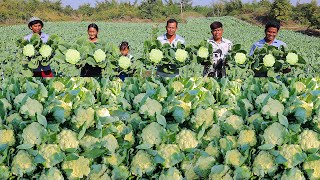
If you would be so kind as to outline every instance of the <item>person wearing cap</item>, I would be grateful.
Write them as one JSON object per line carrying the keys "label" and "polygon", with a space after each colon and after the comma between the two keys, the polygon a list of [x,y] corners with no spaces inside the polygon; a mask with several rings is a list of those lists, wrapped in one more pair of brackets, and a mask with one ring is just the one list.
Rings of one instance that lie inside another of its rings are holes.
{"label": "person wearing cap", "polygon": [[[24,37],[24,39],[30,41],[31,37],[35,34],[39,34],[41,39],[43,43],[46,43],[48,41],[49,37],[49,35],[42,32],[42,29],[44,25],[42,21],[42,20],[37,17],[31,17],[28,23],[28,27],[32,30],[32,33]],[[46,66],[39,65],[38,68],[33,70],[34,75],[32,76],[37,77],[53,77],[53,74],[51,70],[50,65]]]}
{"label": "person wearing cap", "polygon": [[222,23],[218,21],[214,21],[210,26],[212,37],[208,40],[206,41],[212,44],[213,52],[213,56],[212,62],[211,62],[207,64],[203,64],[204,66],[203,76],[208,77],[210,77],[221,78],[226,76],[226,68],[225,70],[226,62],[225,57],[231,49],[232,47],[232,43],[230,40],[223,38],[223,32],[224,32]]}
{"label": "person wearing cap", "polygon": [[[176,34],[176,33],[178,29],[178,24],[177,20],[173,19],[169,19],[167,22],[166,27],[166,33],[158,37],[158,38],[156,39],[160,41],[162,45],[167,44],[168,44],[172,47],[177,47],[178,43],[185,44],[185,39],[182,37]],[[177,67],[174,65],[163,65],[157,67],[157,75],[164,77],[174,77],[178,76],[178,72],[179,74]],[[167,66],[171,67],[169,68],[175,71],[174,74],[168,74],[164,72],[164,68]]]}

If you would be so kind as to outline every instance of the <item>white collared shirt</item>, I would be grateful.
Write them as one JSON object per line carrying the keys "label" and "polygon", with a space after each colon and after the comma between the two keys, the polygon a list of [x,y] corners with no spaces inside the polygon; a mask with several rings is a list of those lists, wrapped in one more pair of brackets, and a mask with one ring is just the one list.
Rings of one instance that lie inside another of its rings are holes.
{"label": "white collared shirt", "polygon": [[159,40],[162,44],[166,44],[167,43],[171,45],[172,47],[176,47],[179,41],[181,44],[185,44],[185,39],[182,37],[178,35],[176,35],[174,41],[173,39],[172,43],[170,43],[167,37],[166,33],[162,35],[157,38],[157,40]]}

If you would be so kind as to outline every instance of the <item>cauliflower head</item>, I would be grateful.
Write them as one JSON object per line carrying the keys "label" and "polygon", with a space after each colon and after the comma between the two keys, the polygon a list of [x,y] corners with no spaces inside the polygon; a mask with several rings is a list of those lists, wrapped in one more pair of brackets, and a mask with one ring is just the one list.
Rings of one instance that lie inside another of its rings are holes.
{"label": "cauliflower head", "polygon": [[24,46],[23,51],[23,55],[27,57],[33,57],[35,54],[35,49],[33,45],[31,44],[26,44],[28,45]]}
{"label": "cauliflower head", "polygon": [[301,169],[296,168],[292,168],[292,169],[286,171],[282,174],[281,179],[282,180],[305,180],[305,178],[303,174],[300,170]]}
{"label": "cauliflower head", "polygon": [[271,54],[266,55],[263,59],[263,62],[264,66],[268,67],[272,67],[275,63],[275,57]]}
{"label": "cauliflower head", "polygon": [[267,103],[264,107],[263,105],[262,112],[262,114],[266,115],[270,115],[272,117],[277,117],[278,114],[282,114],[284,110],[284,106],[280,101],[272,99],[271,97],[270,99],[268,99]]}
{"label": "cauliflower head", "polygon": [[238,150],[234,149],[234,150],[227,151],[226,153],[225,160],[225,164],[236,166],[241,166],[242,162],[243,164],[242,159],[243,159],[241,154]]}
{"label": "cauliflower head", "polygon": [[38,122],[34,122],[30,124],[23,130],[22,137],[24,139],[24,143],[27,144],[40,145],[42,142],[42,138],[46,131],[44,127],[40,124]]}
{"label": "cauliflower head", "polygon": [[227,119],[226,117],[225,123],[229,124],[230,125],[236,130],[241,130],[241,129],[243,125],[243,121],[242,117],[236,115],[233,115],[229,116]]}
{"label": "cauliflower head", "polygon": [[187,60],[188,56],[188,52],[182,49],[177,49],[176,54],[175,52],[175,57],[177,61],[181,62],[185,62]]}
{"label": "cauliflower head", "polygon": [[44,173],[42,173],[39,179],[40,180],[64,180],[64,178],[60,171],[60,170],[55,167],[51,168],[47,171]]}
{"label": "cauliflower head", "polygon": [[9,167],[2,165],[0,165],[0,179],[5,179],[3,180],[9,179],[10,175],[10,172]]}
{"label": "cauliflower head", "polygon": [[102,108],[96,111],[96,112],[99,117],[110,117],[110,114],[108,109],[106,108]]}
{"label": "cauliflower head", "polygon": [[185,129],[181,130],[183,131],[178,132],[180,133],[176,136],[176,142],[179,146],[181,150],[183,150],[191,148],[195,148],[197,147],[199,142],[197,140],[196,133],[193,132],[193,131]]}
{"label": "cauliflower head", "polygon": [[183,83],[182,83],[178,81],[174,81],[171,85],[171,86],[177,94],[178,93],[179,93],[183,91],[184,90],[184,86]]}
{"label": "cauliflower head", "polygon": [[215,180],[219,179],[224,180],[231,180],[233,179],[231,175],[230,176],[231,171],[229,166],[225,165],[216,165],[211,168],[211,172],[209,176],[209,180]]}
{"label": "cauliflower head", "polygon": [[205,149],[205,152],[209,154],[210,156],[215,157],[217,158],[219,155],[220,154],[219,147],[218,147],[212,142],[211,141]]}
{"label": "cauliflower head", "polygon": [[277,170],[277,167],[275,163],[275,158],[269,153],[265,151],[260,151],[258,155],[255,158],[253,164],[253,173],[258,176],[260,177],[264,177],[265,174],[271,174]]}
{"label": "cauliflower head", "polygon": [[78,63],[81,58],[79,51],[78,51],[74,49],[68,49],[65,55],[66,57],[66,62],[71,63],[69,64],[74,64]]}
{"label": "cauliflower head", "polygon": [[234,58],[236,63],[241,65],[245,63],[246,59],[246,55],[243,53],[236,53],[235,57]]}
{"label": "cauliflower head", "polygon": [[161,50],[156,49],[152,49],[150,53],[149,52],[149,57],[151,61],[152,62],[156,64],[158,63],[164,58],[163,53]]}
{"label": "cauliflower head", "polygon": [[141,136],[143,140],[143,143],[153,145],[160,145],[162,141],[163,135],[164,137],[165,130],[161,125],[155,122],[152,122],[152,123],[146,126],[142,131]]}
{"label": "cauliflower head", "polygon": [[132,63],[131,64],[131,59],[125,56],[121,56],[119,59],[119,62],[118,60],[120,68],[125,69],[125,70],[129,68],[130,67]]}
{"label": "cauliflower head", "polygon": [[9,146],[13,146],[15,144],[16,140],[15,141],[14,131],[10,129],[8,130],[0,130],[0,144],[7,144]]}
{"label": "cauliflower head", "polygon": [[213,165],[215,164],[216,160],[214,157],[210,156],[200,156],[197,161],[195,165],[195,166],[194,170],[197,175],[204,178],[208,176]]}
{"label": "cauliflower head", "polygon": [[233,149],[237,147],[237,140],[235,136],[227,136],[225,137],[220,139],[219,142],[221,149],[225,150],[229,149]]}
{"label": "cauliflower head", "polygon": [[71,179],[82,178],[85,176],[88,176],[90,172],[90,165],[89,167],[90,162],[89,159],[82,157],[84,156],[78,156],[80,157],[76,160],[66,161],[62,164],[62,169],[65,170],[72,170],[71,174],[67,176]]}
{"label": "cauliflower head", "polygon": [[14,157],[11,166],[12,167],[11,170],[12,174],[18,176],[23,176],[23,174],[28,173],[26,174],[33,172],[35,169],[36,168],[33,161],[34,161],[30,154],[27,152],[23,150],[20,150]]}
{"label": "cauliflower head", "polygon": [[271,144],[275,146],[276,145],[282,145],[284,141],[284,138],[286,134],[287,130],[284,126],[277,122],[275,122],[266,128],[264,132],[263,137],[265,141],[265,144]]}
{"label": "cauliflower head", "polygon": [[214,114],[214,110],[211,108],[205,109],[201,108],[197,108],[195,111],[195,115],[194,118],[193,116],[191,121],[194,123],[196,128],[199,128],[204,123],[206,128],[212,125],[214,122],[213,118]]}
{"label": "cauliflower head", "polygon": [[114,153],[119,147],[117,139],[111,134],[107,134],[109,135],[103,137],[101,140],[102,143],[104,147],[108,149],[111,153]]}
{"label": "cauliflower head", "polygon": [[208,48],[204,47],[200,47],[198,51],[198,53],[197,53],[200,58],[204,58],[204,59],[208,58],[209,54],[209,52]]}
{"label": "cauliflower head", "polygon": [[319,149],[320,147],[319,135],[318,133],[311,130],[305,130],[299,135],[299,139],[300,145],[303,151],[309,151],[313,149]]}
{"label": "cauliflower head", "polygon": [[303,168],[305,171],[309,170],[313,170],[313,172],[310,172],[308,175],[311,180],[315,180],[320,178],[320,160],[317,160],[313,161],[308,161],[303,163]]}
{"label": "cauliflower head", "polygon": [[103,62],[106,58],[106,54],[103,50],[99,49],[95,51],[93,55],[96,62],[98,63]]}
{"label": "cauliflower head", "polygon": [[150,116],[155,116],[157,112],[159,115],[162,111],[162,106],[158,101],[153,99],[147,98],[147,99],[144,105],[141,106],[139,112],[142,114],[146,114]]}
{"label": "cauliflower head", "polygon": [[89,135],[85,135],[80,141],[80,145],[82,148],[87,150],[92,148],[93,145],[99,142],[99,139]]}
{"label": "cauliflower head", "polygon": [[210,141],[221,137],[220,128],[221,127],[217,124],[213,124],[206,134],[203,138],[206,140]]}
{"label": "cauliflower head", "polygon": [[42,45],[39,51],[39,52],[43,58],[47,58],[51,56],[53,49],[48,45]]}
{"label": "cauliflower head", "polygon": [[302,153],[302,150],[300,146],[296,144],[285,144],[281,146],[280,154],[285,158],[286,158],[287,162],[284,163],[284,165],[288,168],[293,168],[295,166],[294,161],[294,156],[299,153]]}
{"label": "cauliflower head", "polygon": [[291,65],[295,65],[298,61],[299,59],[297,54],[295,53],[288,53],[286,57],[286,61]]}
{"label": "cauliflower head", "polygon": [[72,117],[71,121],[75,126],[75,127],[79,129],[85,122],[87,123],[87,127],[92,127],[95,123],[94,116],[95,112],[91,107],[87,109],[83,109],[82,106],[75,111],[75,116]]}
{"label": "cauliflower head", "polygon": [[139,150],[135,155],[132,160],[131,165],[131,171],[133,175],[138,176],[138,175],[140,176],[143,174],[148,173],[146,174],[152,173],[152,172],[156,167],[152,160],[153,160],[153,157],[146,152],[142,150]]}
{"label": "cauliflower head", "polygon": [[55,161],[55,159],[54,155],[61,152],[61,151],[58,145],[56,144],[44,144],[40,146],[39,153],[46,161],[42,164],[47,168],[51,168],[57,164],[60,162]]}
{"label": "cauliflower head", "polygon": [[77,149],[79,146],[79,142],[77,138],[77,134],[74,132],[70,130],[64,129],[57,135],[58,143],[61,149],[65,151],[65,150],[70,149]]}
{"label": "cauliflower head", "polygon": [[90,173],[88,179],[91,180],[111,180],[111,179],[108,173],[109,173],[109,170],[105,164],[98,164],[96,165],[92,165]]}
{"label": "cauliflower head", "polygon": [[303,83],[299,81],[298,81],[294,83],[294,87],[298,93],[299,94],[303,93],[306,89],[306,85]]}
{"label": "cauliflower head", "polygon": [[173,166],[177,163],[175,160],[174,155],[178,153],[180,153],[180,151],[179,147],[175,144],[163,144],[159,146],[158,154],[165,160],[163,164],[163,165],[165,168],[169,168]]}
{"label": "cauliflower head", "polygon": [[39,101],[29,98],[27,98],[27,100],[25,104],[20,108],[19,112],[22,114],[28,115],[32,117],[33,117],[37,114],[35,113],[41,114],[43,110],[43,106],[42,105]]}
{"label": "cauliflower head", "polygon": [[255,132],[254,130],[242,130],[239,135],[237,143],[239,144],[237,145],[244,145],[248,144],[248,145],[252,146],[256,145],[257,141],[256,137]]}
{"label": "cauliflower head", "polygon": [[12,106],[7,99],[3,98],[1,99],[0,100],[3,104],[4,105],[4,109],[6,110],[11,110],[12,108]]}
{"label": "cauliflower head", "polygon": [[62,82],[58,81],[56,81],[52,83],[52,87],[58,92],[61,92],[65,90],[65,86]]}
{"label": "cauliflower head", "polygon": [[183,180],[183,176],[182,176],[180,171],[174,167],[172,168],[170,168],[166,171],[164,171],[160,174],[159,179],[160,180]]}

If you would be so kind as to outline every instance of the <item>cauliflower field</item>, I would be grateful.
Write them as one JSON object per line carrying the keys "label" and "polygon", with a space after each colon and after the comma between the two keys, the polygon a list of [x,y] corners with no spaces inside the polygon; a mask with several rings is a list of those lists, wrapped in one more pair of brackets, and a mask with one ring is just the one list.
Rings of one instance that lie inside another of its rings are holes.
{"label": "cauliflower field", "polygon": [[320,78],[267,78],[259,79],[251,77],[245,80],[237,80],[201,78],[182,79],[128,78],[123,82],[119,79],[65,78],[40,79],[34,78],[7,78],[1,82],[0,89],[0,179],[95,179],[160,179],[164,180],[203,179],[320,179],[320,173],[320,133]]}

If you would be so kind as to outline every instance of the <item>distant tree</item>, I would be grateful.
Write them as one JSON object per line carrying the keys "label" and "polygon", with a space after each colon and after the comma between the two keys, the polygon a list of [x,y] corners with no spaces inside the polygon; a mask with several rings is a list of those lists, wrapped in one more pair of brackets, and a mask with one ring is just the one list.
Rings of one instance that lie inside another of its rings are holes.
{"label": "distant tree", "polygon": [[73,14],[74,13],[74,9],[69,5],[67,5],[63,10],[64,13],[69,16]]}
{"label": "distant tree", "polygon": [[140,14],[141,18],[152,19],[154,19],[166,17],[166,10],[163,4],[162,0],[143,0],[139,8],[140,12]]}
{"label": "distant tree", "polygon": [[87,16],[91,16],[93,14],[94,10],[94,8],[89,5],[91,4],[84,4],[80,6],[79,7],[77,11],[78,12],[83,15]]}
{"label": "distant tree", "polygon": [[291,5],[289,0],[275,0],[272,4],[271,10],[270,12],[270,16],[280,21],[285,21],[289,20],[292,14],[292,5]]}
{"label": "distant tree", "polygon": [[212,6],[212,16],[221,16],[225,15],[225,5],[223,1],[221,0],[220,0],[217,2],[213,1]]}
{"label": "distant tree", "polygon": [[226,1],[225,4],[225,10],[226,10],[228,14],[235,14],[233,13],[237,14],[237,12],[240,12],[243,6],[242,1],[240,0],[228,0],[230,1]]}

